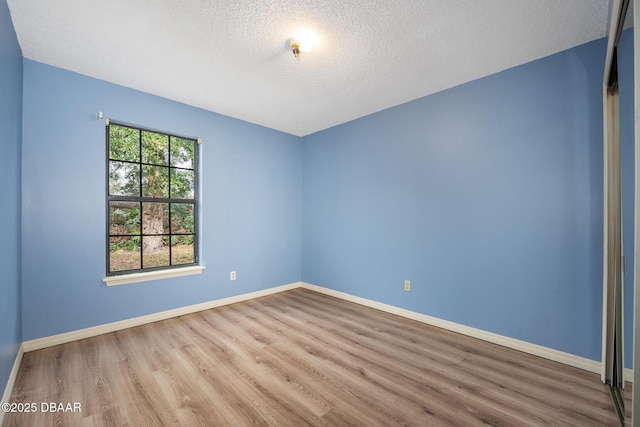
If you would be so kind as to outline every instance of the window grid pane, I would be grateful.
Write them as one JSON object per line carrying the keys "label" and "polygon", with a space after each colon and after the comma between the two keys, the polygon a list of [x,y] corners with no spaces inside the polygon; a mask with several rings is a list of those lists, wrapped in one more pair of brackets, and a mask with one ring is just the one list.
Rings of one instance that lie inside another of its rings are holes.
{"label": "window grid pane", "polygon": [[141,266],[140,237],[110,237],[110,263],[111,271],[126,271],[140,269]]}
{"label": "window grid pane", "polygon": [[140,162],[139,152],[136,148],[139,144],[139,138],[140,130],[122,126],[112,125],[109,130],[110,143],[109,150],[109,156],[111,160],[117,160],[133,162]]}
{"label": "window grid pane", "polygon": [[[171,261],[172,265],[189,264],[194,262],[194,252],[193,235],[189,236],[174,236],[173,238],[174,242],[171,246]],[[185,240],[192,242],[185,244]]]}
{"label": "window grid pane", "polygon": [[140,193],[139,179],[140,173],[140,165],[135,163],[113,161],[109,161],[109,195],[138,196]]}

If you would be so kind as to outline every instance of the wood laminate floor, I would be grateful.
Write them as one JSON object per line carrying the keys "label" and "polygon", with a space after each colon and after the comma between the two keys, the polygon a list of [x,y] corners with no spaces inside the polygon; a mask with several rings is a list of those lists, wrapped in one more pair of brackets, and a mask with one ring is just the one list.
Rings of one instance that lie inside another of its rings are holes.
{"label": "wood laminate floor", "polygon": [[[609,395],[598,375],[303,289],[299,289],[28,353],[23,358],[12,396],[12,403],[37,403],[36,413],[7,413],[3,426],[239,426],[254,425],[281,426],[539,426],[617,426]],[[42,402],[81,404],[81,412],[41,411]]]}

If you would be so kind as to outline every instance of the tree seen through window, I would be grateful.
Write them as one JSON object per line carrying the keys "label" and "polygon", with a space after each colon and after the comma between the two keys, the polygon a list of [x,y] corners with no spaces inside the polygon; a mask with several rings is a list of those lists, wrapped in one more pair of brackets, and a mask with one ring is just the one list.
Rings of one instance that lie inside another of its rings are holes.
{"label": "tree seen through window", "polygon": [[107,275],[150,269],[158,269],[197,264],[198,260],[197,249],[197,140],[111,122],[107,126],[108,166],[108,191],[107,198],[108,220],[108,246]]}

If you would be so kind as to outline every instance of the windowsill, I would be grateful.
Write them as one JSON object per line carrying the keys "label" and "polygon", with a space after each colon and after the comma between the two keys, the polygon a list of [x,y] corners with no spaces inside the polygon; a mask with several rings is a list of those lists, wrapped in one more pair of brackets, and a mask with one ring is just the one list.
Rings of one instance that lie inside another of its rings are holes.
{"label": "windowsill", "polygon": [[190,266],[188,267],[184,267],[172,269],[154,271],[106,277],[102,281],[108,286],[114,286],[134,283],[168,278],[199,274],[206,268],[203,266]]}

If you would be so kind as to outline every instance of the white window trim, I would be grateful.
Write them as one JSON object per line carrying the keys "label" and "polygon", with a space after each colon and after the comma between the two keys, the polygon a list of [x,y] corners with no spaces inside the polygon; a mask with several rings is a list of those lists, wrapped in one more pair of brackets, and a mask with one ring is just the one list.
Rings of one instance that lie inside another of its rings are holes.
{"label": "white window trim", "polygon": [[203,266],[191,266],[187,267],[184,267],[160,270],[136,273],[112,276],[105,277],[102,281],[108,286],[114,286],[134,283],[168,278],[199,274],[206,268]]}

